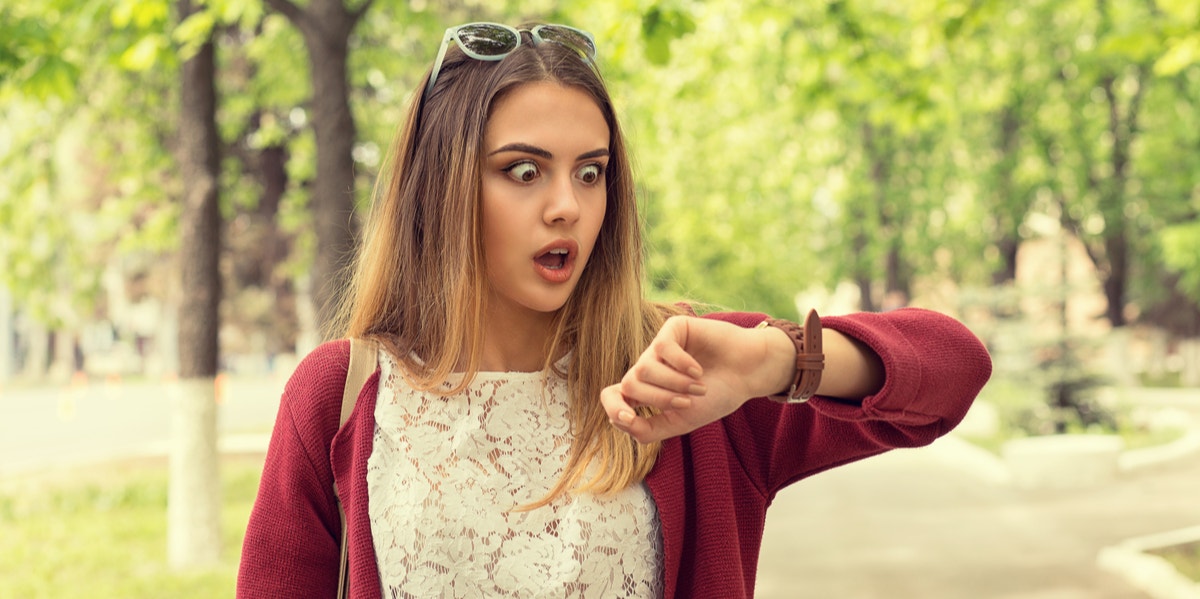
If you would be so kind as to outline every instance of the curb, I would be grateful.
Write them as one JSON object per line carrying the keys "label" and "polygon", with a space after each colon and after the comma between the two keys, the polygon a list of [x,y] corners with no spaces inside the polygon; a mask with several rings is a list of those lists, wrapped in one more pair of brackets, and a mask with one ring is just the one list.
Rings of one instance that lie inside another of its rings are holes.
{"label": "curb", "polygon": [[1154,599],[1200,599],[1200,582],[1194,581],[1182,574],[1165,559],[1148,552],[1152,550],[1185,543],[1200,542],[1200,525],[1167,532],[1131,538],[1101,550],[1096,559],[1098,567],[1122,577],[1133,586],[1146,593]]}
{"label": "curb", "polygon": [[[1200,583],[1185,576],[1168,561],[1147,551],[1185,543],[1200,542],[1200,525],[1156,534],[1131,538],[1112,546],[1102,548],[1097,555],[1096,563],[1099,568],[1119,576],[1154,599],[1200,599]],[[1012,486],[1013,477],[1008,465],[998,456],[973,444],[969,441],[951,433],[940,438],[933,444],[942,450],[935,453],[942,461],[979,478],[982,482],[997,486]],[[1183,437],[1167,444],[1148,448],[1122,451],[1117,458],[1117,475],[1128,475],[1200,454],[1200,428],[1192,417],[1184,424],[1187,431]]]}
{"label": "curb", "polygon": [[1183,437],[1172,442],[1159,446],[1123,451],[1118,458],[1118,470],[1122,473],[1134,472],[1143,469],[1157,466],[1193,456],[1200,453],[1200,429],[1191,418],[1186,426],[1187,431]]}
{"label": "curb", "polygon": [[[48,461],[35,467],[30,467],[19,465],[14,468],[0,463],[0,481],[10,478],[51,470],[58,470],[80,468],[126,460],[165,458],[170,458],[171,444],[167,440],[148,443],[133,449],[103,454],[98,454],[84,458],[73,458]],[[269,432],[257,434],[221,434],[217,441],[219,455],[251,454],[266,454],[271,436]]]}
{"label": "curb", "polygon": [[[934,452],[943,462],[963,470],[989,484],[1004,486],[1012,484],[1013,478],[1010,468],[1001,457],[976,445],[953,431],[934,441],[931,447],[940,451]],[[1117,473],[1122,476],[1135,473],[1200,455],[1200,422],[1188,417],[1183,426],[1185,432],[1183,437],[1162,445],[1138,449],[1122,450],[1117,457]]]}

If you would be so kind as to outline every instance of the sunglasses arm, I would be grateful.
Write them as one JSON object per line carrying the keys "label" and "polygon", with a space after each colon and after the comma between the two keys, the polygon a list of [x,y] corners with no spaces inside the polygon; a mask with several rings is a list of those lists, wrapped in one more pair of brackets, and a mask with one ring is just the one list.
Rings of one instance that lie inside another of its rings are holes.
{"label": "sunglasses arm", "polygon": [[424,94],[426,98],[431,94],[441,68],[446,53],[450,43],[456,33],[455,28],[449,28],[445,33],[432,69],[430,73]]}

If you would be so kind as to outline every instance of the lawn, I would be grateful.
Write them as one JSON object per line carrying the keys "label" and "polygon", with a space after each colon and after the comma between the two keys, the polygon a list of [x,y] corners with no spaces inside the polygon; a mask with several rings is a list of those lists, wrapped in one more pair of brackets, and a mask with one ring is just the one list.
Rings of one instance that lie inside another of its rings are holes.
{"label": "lawn", "polygon": [[1200,542],[1193,542],[1150,551],[1151,553],[1162,557],[1172,564],[1181,574],[1200,584]]}
{"label": "lawn", "polygon": [[223,498],[221,520],[223,545],[220,564],[204,571],[183,573],[172,571],[166,564],[167,473],[165,460],[141,460],[10,479],[0,481],[0,565],[1,596],[29,598],[58,598],[77,597],[134,599],[143,598],[204,599],[233,596],[241,540],[258,484],[262,456],[223,457],[221,468]]}
{"label": "lawn", "polygon": [[[1051,412],[1042,399],[1030,393],[1022,386],[1006,380],[998,380],[990,383],[979,396],[981,402],[986,401],[995,407],[999,425],[989,434],[964,434],[963,437],[974,444],[999,456],[1005,442],[1022,437],[1051,434],[1051,430],[1038,430],[1049,427]],[[1118,424],[1115,430],[1098,427],[1081,428],[1078,424],[1070,424],[1067,432],[1071,434],[1116,434],[1122,438],[1124,445],[1123,450],[1134,450],[1163,445],[1180,439],[1187,433],[1184,427],[1162,427],[1152,426],[1135,418],[1130,403],[1126,403],[1105,406]]]}

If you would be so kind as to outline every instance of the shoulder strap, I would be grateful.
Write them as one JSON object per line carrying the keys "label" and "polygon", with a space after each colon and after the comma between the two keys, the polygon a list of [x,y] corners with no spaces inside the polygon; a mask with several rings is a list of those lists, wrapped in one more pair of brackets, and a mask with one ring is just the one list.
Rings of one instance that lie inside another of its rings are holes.
{"label": "shoulder strap", "polygon": [[[360,391],[377,366],[377,356],[375,343],[365,339],[351,338],[349,362],[339,421],[339,429],[346,423],[354,408]],[[335,484],[335,494],[338,498],[338,504],[342,530],[338,591],[337,598],[343,599],[348,597],[348,528],[346,524],[345,511]]]}
{"label": "shoulder strap", "polygon": [[359,394],[363,386],[377,366],[377,357],[374,343],[364,339],[351,338],[349,364],[344,390],[338,429],[347,421],[355,406]]}

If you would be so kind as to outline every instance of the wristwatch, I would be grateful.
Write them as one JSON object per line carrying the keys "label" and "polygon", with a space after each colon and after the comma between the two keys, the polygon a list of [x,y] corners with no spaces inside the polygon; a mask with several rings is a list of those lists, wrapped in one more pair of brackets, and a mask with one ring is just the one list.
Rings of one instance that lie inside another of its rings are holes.
{"label": "wristwatch", "polygon": [[804,403],[815,394],[819,386],[824,365],[824,356],[822,348],[822,328],[820,318],[815,310],[810,310],[807,315],[803,327],[787,320],[769,318],[758,324],[755,328],[775,327],[784,331],[795,344],[796,352],[796,363],[794,377],[789,389],[784,393],[768,396],[771,400],[786,404]]}

